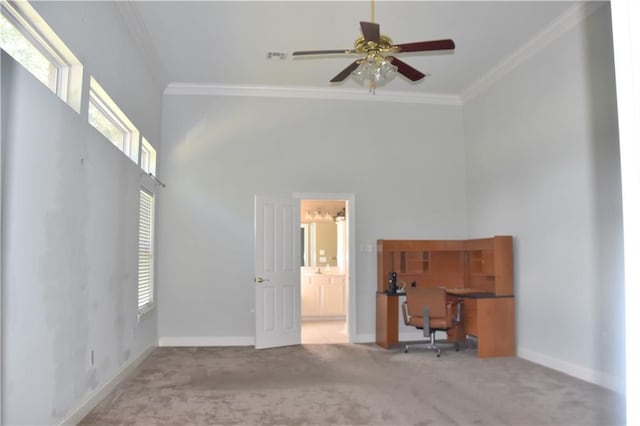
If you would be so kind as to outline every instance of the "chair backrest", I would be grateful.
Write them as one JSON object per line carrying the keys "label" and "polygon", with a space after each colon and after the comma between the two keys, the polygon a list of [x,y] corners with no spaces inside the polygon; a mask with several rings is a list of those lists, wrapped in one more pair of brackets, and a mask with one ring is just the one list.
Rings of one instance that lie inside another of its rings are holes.
{"label": "chair backrest", "polygon": [[423,317],[423,306],[429,306],[430,314],[430,318],[442,318],[446,317],[446,290],[442,288],[426,288],[408,287],[406,290],[406,298],[408,313],[410,317]]}

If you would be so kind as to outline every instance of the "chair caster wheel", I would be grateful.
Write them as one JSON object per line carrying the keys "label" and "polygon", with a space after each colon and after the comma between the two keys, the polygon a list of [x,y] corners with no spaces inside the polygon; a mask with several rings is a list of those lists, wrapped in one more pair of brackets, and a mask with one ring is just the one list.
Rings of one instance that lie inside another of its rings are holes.
{"label": "chair caster wheel", "polygon": [[459,352],[459,347],[457,344],[455,347],[456,352]]}
{"label": "chair caster wheel", "polygon": [[439,352],[437,355],[438,359],[441,355]]}

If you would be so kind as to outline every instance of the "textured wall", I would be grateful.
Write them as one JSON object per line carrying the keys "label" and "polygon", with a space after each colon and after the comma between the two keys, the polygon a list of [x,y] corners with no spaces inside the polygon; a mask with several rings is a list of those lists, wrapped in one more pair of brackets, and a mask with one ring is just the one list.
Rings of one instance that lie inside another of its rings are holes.
{"label": "textured wall", "polygon": [[[83,112],[78,115],[8,56],[3,56],[2,85],[3,201],[2,364],[2,421],[7,424],[55,424],[77,409],[88,396],[115,376],[131,361],[157,343],[157,321],[155,311],[137,322],[137,262],[138,192],[141,182],[139,168],[86,122],[88,91],[83,92]],[[84,65],[85,83],[90,73],[94,75],[151,143],[159,144],[160,135],[161,90],[151,84],[143,64],[132,47],[113,3],[101,2],[41,2],[34,5]],[[95,362],[92,367],[89,362],[89,354],[93,349]]]}

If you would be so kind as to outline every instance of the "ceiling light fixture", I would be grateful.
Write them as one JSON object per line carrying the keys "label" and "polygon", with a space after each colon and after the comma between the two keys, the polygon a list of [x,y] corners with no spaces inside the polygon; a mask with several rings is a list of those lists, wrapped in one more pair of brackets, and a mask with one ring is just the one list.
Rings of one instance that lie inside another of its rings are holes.
{"label": "ceiling light fixture", "polygon": [[327,211],[317,210],[307,210],[303,216],[303,220],[307,222],[330,222],[334,221],[334,217]]}
{"label": "ceiling light fixture", "polygon": [[390,59],[377,52],[370,54],[368,56],[359,62],[359,66],[351,74],[359,81],[369,81],[369,91],[374,95],[376,87],[394,78],[398,68],[392,64]]}
{"label": "ceiling light fixture", "polygon": [[354,49],[292,51],[292,57],[319,55],[360,55],[360,58],[354,61],[329,81],[333,83],[341,83],[350,76],[360,80],[369,82],[369,91],[374,95],[376,87],[394,78],[396,74],[400,74],[412,82],[416,82],[427,76],[425,74],[397,58],[395,54],[414,52],[426,52],[446,50],[451,50],[455,48],[455,43],[450,39],[446,39],[394,44],[390,38],[380,33],[380,25],[375,23],[374,6],[375,1],[371,0],[371,22],[360,21],[362,36],[355,40]]}
{"label": "ceiling light fixture", "polygon": [[[382,55],[381,51],[389,49],[393,46],[391,39],[381,34],[379,43],[374,43],[370,41],[365,44],[365,37],[359,38],[356,42],[356,49],[361,48],[367,51],[367,56],[359,62],[359,66],[351,73],[355,78],[361,81],[369,81],[369,89],[370,93],[375,94],[376,87],[394,78],[398,68],[392,64],[391,59]],[[371,0],[371,22],[375,22],[375,15],[374,0]],[[369,50],[365,47],[372,48]]]}

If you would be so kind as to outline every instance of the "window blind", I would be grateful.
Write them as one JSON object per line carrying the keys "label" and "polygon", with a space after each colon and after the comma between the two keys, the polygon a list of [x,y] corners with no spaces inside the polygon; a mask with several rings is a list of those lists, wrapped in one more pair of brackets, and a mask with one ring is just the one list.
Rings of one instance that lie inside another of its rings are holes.
{"label": "window blind", "polygon": [[139,223],[139,239],[138,262],[138,312],[142,313],[150,309],[153,304],[153,240],[154,206],[154,195],[141,187],[140,192]]}

